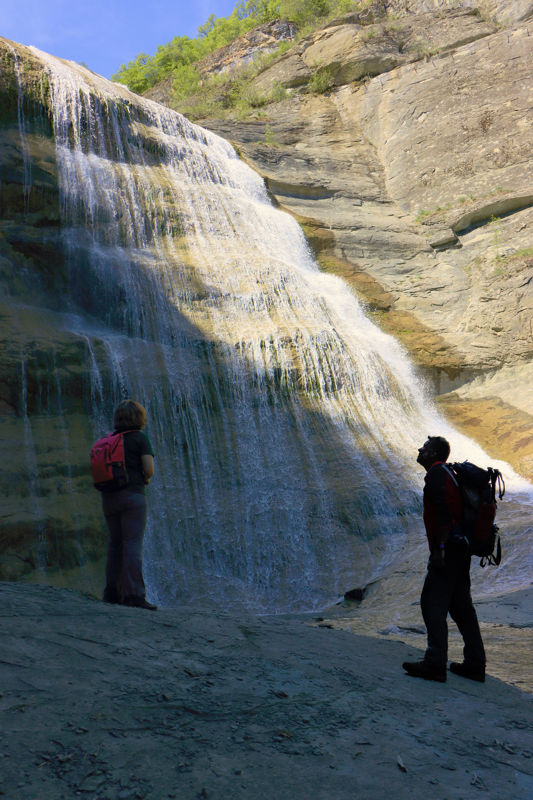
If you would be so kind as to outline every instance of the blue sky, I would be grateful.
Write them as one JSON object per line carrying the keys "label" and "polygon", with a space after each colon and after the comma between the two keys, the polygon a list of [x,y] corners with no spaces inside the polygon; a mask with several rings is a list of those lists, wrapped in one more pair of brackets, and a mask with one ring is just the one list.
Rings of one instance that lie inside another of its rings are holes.
{"label": "blue sky", "polygon": [[159,44],[164,44],[177,35],[196,36],[197,28],[205,22],[211,13],[218,17],[229,16],[238,0],[133,0],[0,0],[0,35],[26,45],[33,45],[56,56],[84,63],[93,70],[108,78],[123,64],[133,59],[140,51],[152,55]]}

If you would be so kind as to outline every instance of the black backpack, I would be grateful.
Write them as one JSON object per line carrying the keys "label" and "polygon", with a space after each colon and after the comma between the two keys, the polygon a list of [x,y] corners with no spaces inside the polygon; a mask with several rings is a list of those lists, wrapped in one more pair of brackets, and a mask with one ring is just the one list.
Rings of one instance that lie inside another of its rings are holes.
{"label": "black backpack", "polygon": [[453,479],[460,489],[463,503],[463,517],[461,527],[462,536],[453,538],[461,538],[467,544],[470,553],[481,558],[480,565],[499,565],[501,561],[501,542],[498,534],[499,528],[494,523],[497,508],[496,491],[501,501],[505,493],[505,486],[502,474],[499,470],[491,467],[483,469],[469,462],[446,464]]}

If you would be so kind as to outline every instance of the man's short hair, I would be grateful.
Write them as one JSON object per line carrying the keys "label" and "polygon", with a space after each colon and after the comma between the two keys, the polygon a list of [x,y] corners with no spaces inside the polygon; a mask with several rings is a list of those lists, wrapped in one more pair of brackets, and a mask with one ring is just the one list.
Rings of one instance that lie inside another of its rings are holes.
{"label": "man's short hair", "polygon": [[444,437],[438,436],[428,436],[428,439],[431,444],[432,449],[435,454],[436,458],[440,461],[445,461],[448,459],[450,452],[450,446],[448,442]]}

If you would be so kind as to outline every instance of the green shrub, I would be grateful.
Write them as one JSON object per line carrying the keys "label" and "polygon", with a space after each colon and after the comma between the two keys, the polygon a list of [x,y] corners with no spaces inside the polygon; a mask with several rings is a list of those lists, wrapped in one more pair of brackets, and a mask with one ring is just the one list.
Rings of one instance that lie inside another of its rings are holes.
{"label": "green shrub", "polygon": [[292,20],[300,27],[311,22],[315,22],[328,16],[335,4],[327,0],[280,0],[279,7],[279,13],[281,18]]}
{"label": "green shrub", "polygon": [[409,48],[413,53],[417,57],[420,59],[424,58],[428,58],[439,53],[441,48],[437,46],[431,44],[424,39],[418,38]]}
{"label": "green shrub", "polygon": [[272,147],[279,147],[280,143],[277,137],[273,128],[267,123],[265,127],[264,139],[265,143]]}
{"label": "green shrub", "polygon": [[191,64],[181,65],[174,70],[173,75],[173,84],[174,96],[177,98],[184,98],[193,95],[199,88],[201,77],[196,68]]}
{"label": "green shrub", "polygon": [[278,82],[274,82],[270,91],[268,95],[268,101],[273,103],[282,101],[287,98],[288,94],[287,88]]}
{"label": "green shrub", "polygon": [[334,82],[333,75],[329,67],[321,67],[312,76],[308,83],[308,91],[317,94],[322,94],[331,88]]}

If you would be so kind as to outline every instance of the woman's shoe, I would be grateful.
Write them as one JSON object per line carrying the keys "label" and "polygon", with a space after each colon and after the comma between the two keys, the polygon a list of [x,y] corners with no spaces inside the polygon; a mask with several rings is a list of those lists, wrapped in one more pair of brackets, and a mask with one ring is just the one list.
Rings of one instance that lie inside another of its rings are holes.
{"label": "woman's shoe", "polygon": [[157,606],[148,602],[145,597],[132,596],[128,596],[124,598],[123,605],[133,607],[142,608],[153,611],[157,610]]}
{"label": "woman's shoe", "polygon": [[116,589],[108,587],[106,587],[103,594],[103,602],[114,604],[120,604],[120,598],[118,593]]}

